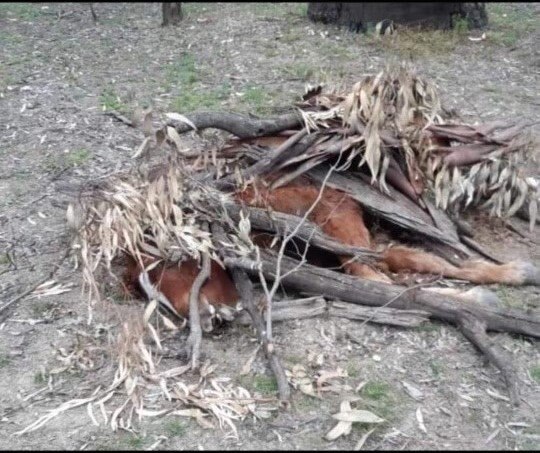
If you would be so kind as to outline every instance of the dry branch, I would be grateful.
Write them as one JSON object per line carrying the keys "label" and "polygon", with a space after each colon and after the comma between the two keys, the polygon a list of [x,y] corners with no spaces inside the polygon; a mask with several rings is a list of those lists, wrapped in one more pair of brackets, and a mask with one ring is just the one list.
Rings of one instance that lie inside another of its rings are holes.
{"label": "dry branch", "polygon": [[273,344],[268,339],[266,333],[265,323],[262,317],[261,313],[255,305],[253,298],[253,293],[252,284],[247,275],[243,270],[237,269],[233,269],[232,273],[235,284],[240,295],[243,306],[249,314],[263,346],[264,351],[270,366],[276,378],[278,390],[279,398],[283,405],[287,405],[290,400],[290,391],[285,373],[278,356],[277,355]]}
{"label": "dry branch", "polygon": [[[517,401],[515,380],[511,365],[507,363],[493,347],[485,333],[487,329],[528,335],[540,338],[540,313],[528,313],[520,310],[503,308],[479,301],[473,304],[449,296],[418,289],[405,290],[401,287],[363,279],[305,264],[300,267],[296,261],[287,257],[281,257],[280,264],[283,274],[280,280],[282,284],[306,294],[320,294],[355,304],[375,306],[387,306],[390,302],[393,308],[414,309],[429,312],[432,317],[455,324],[463,331],[464,335],[484,352],[489,360],[503,372],[513,401]],[[264,252],[262,263],[243,258],[226,259],[226,265],[244,269],[249,273],[257,275],[261,272],[268,278],[273,278],[277,259],[274,255]],[[482,325],[482,331],[475,330],[476,325]]]}
{"label": "dry branch", "polygon": [[[261,119],[229,112],[216,112],[205,111],[191,113],[187,116],[197,129],[214,128],[226,131],[240,138],[253,138],[262,136],[275,134],[284,130],[296,128],[300,125],[302,120],[300,115],[296,113],[292,113],[269,119]],[[178,133],[182,134],[194,129],[186,123],[177,120],[169,119],[167,125],[175,128]]]}
{"label": "dry branch", "polygon": [[[540,312],[526,312],[516,309],[499,307],[479,301],[473,304],[454,297],[417,289],[405,292],[402,287],[364,279],[307,264],[303,264],[299,269],[285,277],[281,283],[309,295],[322,295],[355,304],[373,306],[381,306],[387,304],[390,299],[396,298],[392,303],[392,308],[423,310],[429,312],[433,318],[455,323],[464,315],[471,315],[485,322],[488,330],[522,334],[534,337],[540,337]],[[226,264],[242,268],[252,275],[258,275],[258,270],[252,266],[257,266],[256,261],[244,258],[226,259]],[[272,278],[276,261],[275,256],[268,252],[262,252],[262,271],[266,277]],[[298,261],[285,256],[282,261],[282,272],[286,273],[298,266]]]}
{"label": "dry branch", "polygon": [[459,324],[460,329],[466,338],[473,344],[496,366],[500,369],[506,383],[512,401],[515,406],[519,405],[519,394],[517,384],[517,378],[516,373],[512,366],[511,359],[502,353],[492,339],[486,334],[486,324],[475,317],[465,313],[459,320]]}
{"label": "dry branch", "polygon": [[[327,301],[322,297],[315,296],[306,298],[290,300],[283,300],[275,303],[272,315],[272,322],[291,320],[305,319],[323,315],[339,318],[344,318],[356,321],[362,321],[402,327],[416,327],[428,320],[429,313],[421,310],[405,310],[383,307],[365,307],[358,305],[352,305],[336,301]],[[245,315],[241,315],[234,320],[239,324],[247,325],[252,323]]]}
{"label": "dry branch", "polygon": [[[243,307],[248,313],[254,326],[270,366],[276,378],[278,389],[278,393],[282,404],[287,405],[290,400],[290,391],[285,373],[278,356],[277,355],[273,344],[269,340],[263,318],[260,311],[255,304],[253,292],[253,285],[244,270],[238,269],[233,267],[231,273]],[[223,242],[226,238],[223,230],[218,224],[212,224],[212,233]]]}
{"label": "dry branch", "polygon": [[[191,346],[191,365],[192,369],[198,369],[199,365],[200,352],[202,337],[202,330],[200,321],[199,306],[200,290],[210,275],[211,269],[211,261],[208,253],[204,253],[202,256],[202,268],[200,272],[193,283],[189,296],[190,331],[189,342]],[[206,231],[208,229],[207,224],[205,229]]]}
{"label": "dry branch", "polygon": [[314,246],[326,251],[334,253],[338,255],[351,255],[358,261],[364,263],[372,262],[380,257],[380,253],[364,248],[347,245],[337,241],[324,233],[317,225],[309,221],[293,215],[277,212],[273,212],[260,208],[244,206],[234,203],[226,203],[224,206],[228,214],[236,224],[240,219],[240,211],[246,213],[245,217],[249,216],[251,225],[255,229],[284,235],[298,227],[296,235],[299,238],[310,242],[310,245]]}

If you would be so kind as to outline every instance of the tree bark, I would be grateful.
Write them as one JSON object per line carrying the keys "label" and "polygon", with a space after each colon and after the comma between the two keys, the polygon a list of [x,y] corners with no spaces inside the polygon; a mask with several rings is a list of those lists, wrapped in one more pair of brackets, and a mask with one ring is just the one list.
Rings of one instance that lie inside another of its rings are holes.
{"label": "tree bark", "polygon": [[[252,138],[275,134],[284,130],[296,128],[302,124],[302,119],[299,113],[292,113],[269,119],[261,119],[250,116],[238,114],[230,112],[220,112],[202,111],[200,112],[187,113],[187,117],[197,129],[214,128],[226,131],[240,138]],[[168,119],[167,126],[174,127],[180,135],[194,129],[189,124],[175,119]]]}
{"label": "tree bark", "polygon": [[[540,314],[536,311],[527,312],[520,310],[500,307],[490,303],[485,303],[479,300],[473,304],[454,297],[415,288],[407,288],[364,279],[307,264],[303,264],[298,270],[282,279],[282,284],[308,295],[322,295],[351,303],[372,306],[389,306],[393,308],[421,310],[429,312],[433,318],[458,324],[464,316],[472,316],[484,322],[487,330],[516,333],[540,338]],[[272,280],[276,267],[276,256],[265,251],[261,253],[263,274]],[[225,259],[226,266],[239,267],[254,275],[258,276],[258,269],[252,267],[255,262],[248,259],[234,259]],[[281,266],[281,271],[284,275],[299,264],[296,260],[284,256]]]}
{"label": "tree bark", "polygon": [[181,7],[181,2],[162,2],[162,9],[163,19],[162,26],[174,25],[178,25],[182,19],[183,15]]}
{"label": "tree bark", "polygon": [[467,19],[469,28],[484,28],[488,22],[484,3],[441,2],[401,2],[371,3],[367,2],[347,3],[337,3],[309,2],[308,7],[308,17],[313,21],[348,26],[351,31],[365,31],[370,27],[383,20],[390,20],[400,25],[418,26],[425,27],[447,29],[455,26],[455,16]]}

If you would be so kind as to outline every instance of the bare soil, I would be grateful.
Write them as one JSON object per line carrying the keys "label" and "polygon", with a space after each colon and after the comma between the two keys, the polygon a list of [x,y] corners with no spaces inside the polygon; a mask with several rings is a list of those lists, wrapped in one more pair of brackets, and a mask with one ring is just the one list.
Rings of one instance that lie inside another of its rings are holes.
{"label": "bare soil", "polygon": [[[99,23],[94,24],[87,3],[0,4],[0,288],[1,306],[39,283],[60,263],[54,279],[73,290],[55,296],[22,298],[0,325],[0,449],[146,449],[163,436],[159,449],[352,449],[369,427],[355,425],[350,435],[328,443],[323,436],[336,424],[332,417],[344,397],[361,397],[360,406],[387,419],[366,439],[365,449],[540,449],[540,344],[530,338],[492,333],[492,338],[512,357],[520,380],[522,403],[517,409],[504,399],[507,391],[498,371],[451,325],[435,322],[416,330],[319,318],[275,325],[277,345],[286,368],[302,363],[310,373],[340,368],[348,372],[333,392],[326,392],[320,401],[295,391],[292,408],[264,420],[249,419],[239,424],[239,440],[225,439],[221,430],[204,430],[188,419],[155,418],[142,421],[136,433],[116,432],[92,425],[84,406],[62,414],[37,431],[21,436],[12,435],[66,400],[89,395],[98,384],[109,385],[114,368],[108,349],[119,328],[104,314],[88,326],[86,298],[80,294],[81,276],[70,261],[61,261],[68,245],[64,211],[72,188],[131,165],[131,156],[142,141],[142,133],[104,114],[103,107],[130,115],[138,106],[185,113],[198,108],[226,109],[270,115],[299,97],[306,82],[333,81],[348,85],[394,61],[411,60],[421,74],[436,81],[445,104],[469,120],[526,118],[536,122],[539,116],[539,6],[535,4],[488,4],[491,24],[486,41],[474,42],[467,38],[481,32],[400,34],[390,43],[331,26],[309,23],[305,4],[184,4],[185,17],[179,27],[161,28],[161,4],[94,4]],[[225,328],[205,338],[204,353],[217,367],[216,372],[259,394],[273,395],[276,389],[263,357],[258,356],[248,377],[239,372],[257,344],[251,328]],[[501,223],[472,217],[480,241],[506,260],[520,258],[540,264],[537,228],[535,243],[510,231]],[[540,308],[540,289],[493,287],[505,304],[530,309]],[[142,302],[124,303],[112,287],[107,300],[122,317],[142,308]],[[59,358],[85,349],[89,370]],[[415,400],[406,392],[404,381],[421,390],[423,399]],[[425,430],[418,424],[417,409],[422,409]],[[538,178],[538,166],[530,165],[527,171]],[[525,230],[526,224],[515,219],[514,224]]]}

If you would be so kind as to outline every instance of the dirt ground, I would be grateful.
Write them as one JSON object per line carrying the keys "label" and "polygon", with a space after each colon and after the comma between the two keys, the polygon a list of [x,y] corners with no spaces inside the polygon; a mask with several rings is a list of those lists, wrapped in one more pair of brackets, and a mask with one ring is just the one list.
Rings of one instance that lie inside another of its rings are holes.
{"label": "dirt ground", "polygon": [[[370,410],[387,420],[372,432],[362,448],[377,449],[540,449],[540,348],[533,339],[492,332],[491,337],[512,357],[520,380],[521,406],[511,407],[502,377],[452,325],[434,322],[416,330],[319,318],[275,324],[276,342],[286,368],[302,363],[312,376],[319,370],[345,369],[347,376],[320,400],[294,392],[293,407],[262,421],[249,418],[238,424],[239,439],[225,438],[220,429],[203,429],[187,418],[145,418],[134,433],[93,426],[84,406],[60,415],[38,430],[21,436],[12,435],[66,400],[88,396],[98,384],[109,385],[115,368],[107,349],[119,326],[100,318],[88,326],[86,298],[80,295],[81,276],[69,260],[61,261],[69,244],[65,226],[65,208],[72,188],[131,165],[131,157],[144,135],[103,113],[110,108],[129,116],[137,106],[184,113],[198,108],[225,109],[270,115],[298,98],[307,82],[330,81],[352,84],[365,74],[381,70],[387,62],[409,61],[438,85],[444,103],[468,120],[525,118],[539,120],[540,8],[537,4],[488,4],[491,24],[486,41],[474,42],[467,38],[482,33],[466,31],[403,33],[390,42],[307,21],[306,4],[184,3],[185,17],[178,28],[160,28],[161,4],[94,4],[99,22],[94,25],[87,4],[1,3],[0,8],[0,301],[1,306],[44,280],[60,264],[53,280],[71,288],[70,292],[39,298],[27,296],[18,301],[0,324],[0,449],[147,449],[160,439],[159,449],[352,449],[370,427],[354,425],[351,434],[329,443],[324,438],[344,397],[360,397],[357,407]],[[255,335],[249,328],[228,328],[205,338],[204,353],[217,367],[216,372],[260,395],[275,395],[275,384],[262,356],[257,356],[250,375],[240,376],[240,370],[255,348]],[[526,259],[540,266],[539,246],[507,229],[499,222],[474,219],[479,241],[505,259]],[[505,305],[537,310],[540,304],[540,289],[531,287],[514,289],[492,285]],[[85,346],[94,364],[84,371],[59,359]],[[120,314],[142,309],[142,303],[122,303],[112,289],[108,299]],[[417,388],[423,395],[414,400],[407,391],[404,382]],[[531,165],[527,171],[539,178],[538,166]],[[418,421],[418,408],[423,416],[423,427]]]}

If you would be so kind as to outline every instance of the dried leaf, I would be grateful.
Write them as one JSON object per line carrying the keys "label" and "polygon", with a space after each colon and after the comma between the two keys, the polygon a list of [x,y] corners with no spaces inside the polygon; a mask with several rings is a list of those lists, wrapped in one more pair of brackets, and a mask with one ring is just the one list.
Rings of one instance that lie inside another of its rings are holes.
{"label": "dried leaf", "polygon": [[340,421],[348,422],[353,423],[355,422],[360,423],[381,423],[386,421],[369,411],[365,410],[351,410],[349,411],[343,411],[336,414],[332,415],[332,417]]}
{"label": "dried leaf", "polygon": [[427,430],[424,424],[424,420],[422,412],[420,407],[418,407],[416,411],[416,418],[420,429],[425,433],[427,433]]}
{"label": "dried leaf", "polygon": [[424,396],[422,392],[411,384],[407,383],[406,381],[402,381],[402,385],[403,385],[406,391],[413,399],[420,400],[424,398]]}
{"label": "dried leaf", "polygon": [[354,448],[355,451],[357,451],[361,450],[364,444],[370,435],[374,432],[376,428],[372,428],[372,429],[365,433],[362,437],[357,443]]}

